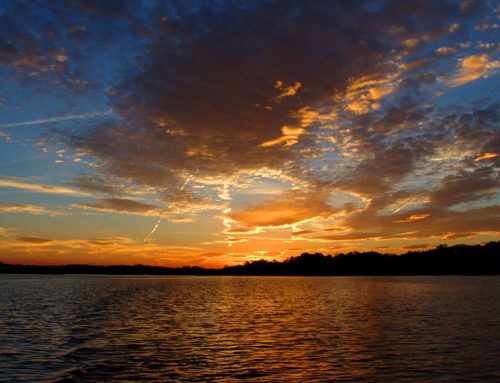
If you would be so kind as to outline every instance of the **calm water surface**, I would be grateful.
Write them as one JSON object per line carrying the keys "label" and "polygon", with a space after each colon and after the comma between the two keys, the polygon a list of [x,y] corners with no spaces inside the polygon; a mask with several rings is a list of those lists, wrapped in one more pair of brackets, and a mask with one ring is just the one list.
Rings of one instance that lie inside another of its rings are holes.
{"label": "calm water surface", "polygon": [[247,381],[263,382],[396,381],[500,381],[500,277],[228,277],[58,276],[0,275],[0,381],[153,381],[180,382],[207,381],[224,382]]}

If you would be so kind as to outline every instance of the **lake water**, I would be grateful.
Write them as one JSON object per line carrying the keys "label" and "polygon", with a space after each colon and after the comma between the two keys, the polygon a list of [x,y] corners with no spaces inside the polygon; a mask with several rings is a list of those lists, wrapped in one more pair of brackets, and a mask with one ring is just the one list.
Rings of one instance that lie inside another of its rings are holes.
{"label": "lake water", "polygon": [[243,381],[269,382],[388,381],[500,381],[500,276],[470,277],[453,276],[411,277],[290,277],[82,276],[0,275],[0,381],[92,381],[228,382]]}

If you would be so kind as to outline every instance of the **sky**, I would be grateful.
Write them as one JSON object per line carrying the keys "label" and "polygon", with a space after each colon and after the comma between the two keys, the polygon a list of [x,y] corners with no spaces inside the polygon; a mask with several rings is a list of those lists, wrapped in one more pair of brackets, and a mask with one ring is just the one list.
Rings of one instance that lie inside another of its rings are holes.
{"label": "sky", "polygon": [[500,4],[497,0],[433,1],[206,0],[136,1],[114,0],[5,0],[0,3],[0,261],[6,263],[39,264],[143,264],[147,265],[221,267],[258,259],[283,260],[307,251],[333,255],[354,250],[399,253],[433,247],[439,244],[480,243],[500,239]]}

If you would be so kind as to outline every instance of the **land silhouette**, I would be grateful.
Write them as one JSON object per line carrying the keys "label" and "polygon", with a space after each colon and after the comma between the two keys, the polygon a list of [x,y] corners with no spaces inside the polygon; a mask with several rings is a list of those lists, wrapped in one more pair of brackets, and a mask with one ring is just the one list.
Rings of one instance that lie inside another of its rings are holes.
{"label": "land silhouette", "polygon": [[46,266],[5,264],[0,262],[0,273],[43,274],[101,274],[124,275],[319,275],[453,275],[477,275],[500,274],[500,241],[487,243],[483,245],[457,245],[453,246],[441,245],[433,249],[418,251],[410,251],[402,255],[388,254],[383,254],[376,252],[356,252],[342,253],[334,256],[317,253],[304,253],[298,256],[291,257],[282,262],[262,260],[247,262],[242,265],[234,266],[227,266],[220,269],[211,269],[188,266],[176,268],[140,265],[129,266],[125,265],[107,266],[77,265]]}

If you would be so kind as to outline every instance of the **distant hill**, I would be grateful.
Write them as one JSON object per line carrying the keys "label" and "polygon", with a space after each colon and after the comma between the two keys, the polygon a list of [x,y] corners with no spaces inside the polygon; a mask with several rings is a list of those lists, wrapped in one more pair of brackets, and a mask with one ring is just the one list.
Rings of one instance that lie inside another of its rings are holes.
{"label": "distant hill", "polygon": [[103,266],[81,265],[47,266],[17,265],[0,263],[0,273],[49,274],[101,274],[124,275],[455,275],[477,275],[500,274],[500,242],[490,242],[483,245],[461,245],[451,246],[441,245],[434,249],[422,251],[411,251],[402,255],[382,254],[375,252],[351,252],[334,256],[317,253],[313,254],[305,253],[288,259],[282,262],[261,260],[248,262],[242,265],[225,267],[221,269],[206,269],[199,267],[193,267],[171,268],[139,265],[129,266]]}

